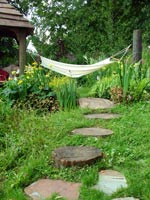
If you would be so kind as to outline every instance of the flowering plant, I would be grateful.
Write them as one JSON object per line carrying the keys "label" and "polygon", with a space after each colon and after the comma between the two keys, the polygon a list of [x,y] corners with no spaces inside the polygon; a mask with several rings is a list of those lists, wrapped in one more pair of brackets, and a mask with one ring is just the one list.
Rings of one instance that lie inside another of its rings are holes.
{"label": "flowering plant", "polygon": [[[49,84],[50,80],[50,72],[47,70],[38,65],[35,61],[32,65],[29,65],[25,67],[25,74],[17,78],[13,79],[10,80],[5,83],[2,92],[1,90],[1,94],[9,99],[14,104],[21,101],[25,102],[29,99],[31,100],[31,95],[32,97],[32,101],[31,103],[33,108],[34,105],[35,107],[35,102],[39,102],[41,100],[52,97],[55,98],[55,93],[52,89]],[[37,101],[34,100],[37,99]]]}

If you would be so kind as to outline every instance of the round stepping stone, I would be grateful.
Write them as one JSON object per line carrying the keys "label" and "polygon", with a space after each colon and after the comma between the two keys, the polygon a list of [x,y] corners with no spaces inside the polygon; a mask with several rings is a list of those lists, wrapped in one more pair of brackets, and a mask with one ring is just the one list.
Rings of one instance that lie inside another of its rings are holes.
{"label": "round stepping stone", "polygon": [[52,157],[54,158],[56,168],[57,167],[62,167],[62,166],[66,167],[75,166],[83,166],[87,164],[91,164],[95,161],[103,156],[102,152],[98,149],[94,147],[82,146],[65,146],[67,147],[62,147],[58,148],[52,153]]}
{"label": "round stepping stone", "polygon": [[106,99],[100,98],[80,98],[79,100],[79,104],[81,108],[85,108],[96,109],[103,109],[110,108],[114,107],[114,103],[111,101]]}
{"label": "round stepping stone", "polygon": [[93,187],[96,189],[102,191],[108,195],[110,195],[117,191],[119,189],[128,187],[127,186],[127,182],[125,177],[119,172],[112,170],[103,170],[99,172],[99,180],[96,186]]}
{"label": "round stepping stone", "polygon": [[76,129],[72,131],[73,134],[77,134],[85,136],[89,136],[100,137],[108,136],[112,134],[114,132],[112,131],[107,129],[99,128],[78,128],[80,129]]}
{"label": "round stepping stone", "polygon": [[24,189],[25,193],[30,197],[34,200],[39,200],[49,198],[55,193],[56,193],[60,194],[58,195],[69,200],[77,200],[79,196],[79,187],[82,185],[79,183],[73,183],[60,180],[59,180],[41,179],[33,183],[29,186]]}
{"label": "round stepping stone", "polygon": [[123,198],[116,198],[111,200],[139,200],[139,199],[132,197],[125,197]]}
{"label": "round stepping stone", "polygon": [[84,115],[86,118],[91,119],[113,119],[118,118],[121,116],[119,114],[107,113],[102,113],[98,114],[90,114]]}

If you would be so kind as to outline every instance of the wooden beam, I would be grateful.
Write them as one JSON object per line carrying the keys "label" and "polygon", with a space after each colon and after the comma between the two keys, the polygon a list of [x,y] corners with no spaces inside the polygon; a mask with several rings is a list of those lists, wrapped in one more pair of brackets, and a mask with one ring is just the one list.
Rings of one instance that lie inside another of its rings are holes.
{"label": "wooden beam", "polygon": [[27,20],[27,19],[21,16],[17,15],[13,15],[0,13],[0,19],[14,20],[15,22],[15,20],[20,21],[30,22]]}
{"label": "wooden beam", "polygon": [[138,74],[139,78],[141,78],[141,73],[142,61],[141,63],[142,59],[142,32],[139,28],[138,30],[134,30],[133,33],[133,62],[137,63],[138,62],[140,61],[139,65],[139,69]]}
{"label": "wooden beam", "polygon": [[26,61],[26,32],[23,28],[22,31],[19,32],[19,63],[20,71],[20,75],[24,74],[24,72]]}
{"label": "wooden beam", "polygon": [[4,9],[0,9],[0,13],[10,14],[14,15],[13,14],[21,16],[24,16],[18,11],[14,9],[16,8],[2,8]]}
{"label": "wooden beam", "polygon": [[139,28],[138,30],[134,30],[133,33],[133,61],[135,62],[139,62],[142,58],[142,32]]}
{"label": "wooden beam", "polygon": [[13,8],[10,4],[2,3],[0,3],[0,8]]}
{"label": "wooden beam", "polygon": [[12,20],[6,19],[0,19],[0,26],[4,26],[15,27],[21,27],[26,28],[24,27],[29,28],[33,28],[33,25],[31,24],[27,21],[23,21],[13,20],[13,16],[12,15]]}

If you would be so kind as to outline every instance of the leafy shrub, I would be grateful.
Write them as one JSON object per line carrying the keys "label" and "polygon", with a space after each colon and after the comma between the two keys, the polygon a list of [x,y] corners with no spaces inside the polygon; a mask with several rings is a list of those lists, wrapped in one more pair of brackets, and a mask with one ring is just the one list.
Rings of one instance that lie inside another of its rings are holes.
{"label": "leafy shrub", "polygon": [[89,94],[91,96],[107,98],[111,98],[113,101],[118,102],[122,102],[138,101],[143,97],[147,97],[149,92],[150,85],[150,81],[149,68],[146,63],[141,66],[141,62],[137,63],[132,63],[130,57],[120,61],[119,61],[110,67],[103,70],[102,71],[100,76],[100,80],[96,82],[92,88]]}
{"label": "leafy shrub", "polygon": [[110,90],[113,87],[118,85],[118,77],[115,75],[111,76],[113,77],[105,77],[97,81],[95,85],[91,88],[91,90],[89,94],[90,96],[99,97],[105,98],[109,99],[111,97]]}
{"label": "leafy shrub", "polygon": [[122,61],[123,62],[118,62],[118,66],[117,71],[119,75],[120,85],[119,85],[122,89],[122,94],[123,98],[122,98],[124,102],[127,101],[127,102],[132,101],[138,101],[141,99],[146,88],[149,85],[150,81],[148,77],[147,79],[147,74],[148,68],[145,68],[144,65],[141,69],[141,62],[135,64]]}
{"label": "leafy shrub", "polygon": [[47,70],[37,65],[37,63],[34,63],[30,66],[26,66],[26,70],[24,75],[23,75],[18,78],[16,78],[5,83],[5,84],[2,91],[1,90],[1,95],[6,96],[4,97],[10,100],[14,106],[15,105],[21,107],[25,107],[44,109],[48,108],[48,110],[52,110],[53,104],[55,105],[56,98],[56,94],[55,93],[52,89],[49,84],[51,77],[50,71]]}
{"label": "leafy shrub", "polygon": [[0,94],[4,96],[12,102],[12,104],[20,108],[35,109],[37,109],[41,111],[54,111],[59,109],[59,107],[62,109],[71,109],[76,107],[77,103],[76,86],[76,82],[73,80],[66,77],[61,76],[55,77],[53,73],[54,72],[52,72],[37,65],[37,63],[33,63],[32,65],[26,66],[25,74],[16,79],[10,80],[6,82]]}

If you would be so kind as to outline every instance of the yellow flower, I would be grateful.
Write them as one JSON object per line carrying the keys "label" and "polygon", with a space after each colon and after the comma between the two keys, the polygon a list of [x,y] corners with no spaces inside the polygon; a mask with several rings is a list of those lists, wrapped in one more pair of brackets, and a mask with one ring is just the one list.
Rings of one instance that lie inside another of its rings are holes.
{"label": "yellow flower", "polygon": [[22,82],[24,81],[20,80],[18,81],[18,85],[22,84]]}
{"label": "yellow flower", "polygon": [[11,81],[13,79],[9,77],[8,80]]}
{"label": "yellow flower", "polygon": [[33,62],[32,65],[37,65],[37,62]]}
{"label": "yellow flower", "polygon": [[16,71],[12,71],[11,73],[12,75],[16,75]]}

